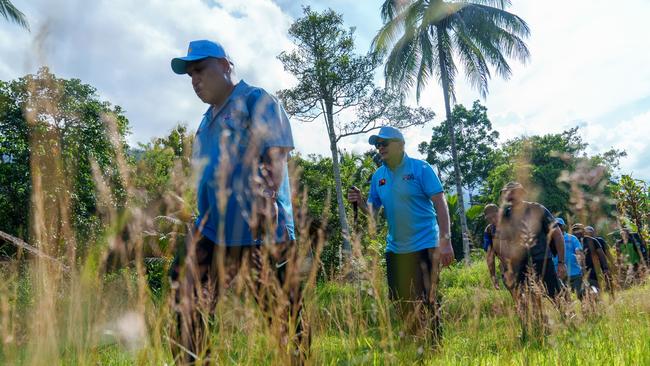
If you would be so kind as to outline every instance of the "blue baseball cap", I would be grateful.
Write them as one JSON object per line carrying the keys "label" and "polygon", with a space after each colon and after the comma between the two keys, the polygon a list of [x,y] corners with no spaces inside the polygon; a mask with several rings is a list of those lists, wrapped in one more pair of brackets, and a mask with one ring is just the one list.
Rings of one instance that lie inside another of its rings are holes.
{"label": "blue baseball cap", "polygon": [[557,219],[556,217],[556,221],[559,225],[564,226],[566,225],[564,220],[563,219],[558,217]]}
{"label": "blue baseball cap", "polygon": [[201,60],[209,57],[225,59],[232,64],[230,57],[226,53],[223,47],[219,43],[207,40],[196,40],[190,42],[188,47],[187,56],[175,58],[171,60],[171,69],[177,74],[185,74],[187,73],[186,69],[189,62]]}
{"label": "blue baseball cap", "polygon": [[404,141],[404,138],[401,132],[397,129],[393,127],[387,126],[382,126],[377,135],[371,135],[368,141],[370,145],[375,145],[377,140],[377,139],[381,138],[387,140],[397,140]]}

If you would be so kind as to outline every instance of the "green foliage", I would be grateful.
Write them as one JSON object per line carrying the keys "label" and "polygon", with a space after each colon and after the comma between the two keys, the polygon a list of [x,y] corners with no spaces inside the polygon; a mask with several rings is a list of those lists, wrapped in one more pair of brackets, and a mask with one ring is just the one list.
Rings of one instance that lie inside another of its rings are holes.
{"label": "green foliage", "polygon": [[172,190],[172,183],[173,170],[177,165],[186,176],[190,176],[190,153],[193,140],[193,135],[189,134],[185,125],[178,125],[170,131],[168,136],[159,138],[155,138],[150,142],[146,144],[141,143],[138,150],[131,152],[135,159],[135,167],[134,182],[137,187],[143,189],[146,193],[146,198],[148,202],[162,198],[163,194]]}
{"label": "green foliage", "polygon": [[630,226],[635,231],[641,234],[646,243],[650,241],[650,235],[648,225],[650,218],[650,191],[647,186],[646,182],[634,179],[631,175],[623,175],[617,183],[612,185],[613,196],[616,198],[618,211],[621,223]]}
{"label": "green foliage", "polygon": [[[500,134],[493,129],[487,114],[487,108],[476,101],[473,104],[470,111],[462,105],[455,105],[452,114],[451,123],[456,133],[456,143],[459,164],[464,186],[471,192],[482,185],[495,165],[494,152]],[[438,168],[446,177],[444,181],[447,187],[453,187],[455,183],[454,177],[452,174],[454,165],[451,153],[451,144],[449,132],[450,122],[446,120],[434,127],[432,137],[429,143],[424,142],[419,145],[419,151],[426,156],[427,161]]]}
{"label": "green foliage", "polygon": [[[335,184],[332,174],[332,159],[310,154],[307,158],[297,155],[291,158],[296,170],[300,173],[298,191],[307,190],[307,200],[308,214],[311,221],[310,228],[311,235],[315,235],[319,228],[324,228],[326,243],[321,257],[326,275],[332,275],[340,266],[338,254],[343,242],[342,232],[338,213],[336,209]],[[341,178],[342,186],[346,189],[354,185],[360,188],[367,197],[369,189],[369,180],[376,169],[375,165],[370,154],[360,155],[352,153],[343,153],[340,160]],[[368,218],[360,213],[358,217],[359,222],[353,225],[353,230],[360,232],[362,236],[362,243],[369,243]],[[377,236],[383,244],[385,229],[380,227]],[[346,213],[353,213],[350,205],[346,202]],[[328,220],[324,227],[324,219]]]}
{"label": "green foliage", "polygon": [[[342,137],[365,133],[386,124],[401,128],[425,123],[433,118],[433,112],[423,108],[410,108],[403,105],[401,94],[376,87],[374,83],[374,71],[380,64],[380,60],[372,53],[359,56],[355,55],[354,36],[354,28],[345,29],[341,15],[330,9],[320,13],[304,7],[304,16],[296,21],[289,29],[289,34],[298,48],[290,52],[282,52],[278,57],[286,70],[298,78],[298,85],[292,89],[280,90],[278,94],[289,114],[301,120],[310,122],[324,115],[331,144],[336,144]],[[334,120],[333,116],[347,109],[353,109],[357,118],[352,120],[344,119]]]}
{"label": "green foliage", "polygon": [[[14,81],[0,83],[0,229],[21,238],[27,238],[29,234],[30,196],[32,192],[32,182],[30,164],[35,164],[33,158],[42,163],[31,168],[38,168],[45,178],[57,176],[65,183],[58,190],[65,190],[64,194],[69,195],[73,227],[80,238],[87,238],[101,230],[97,208],[97,194],[92,165],[96,163],[101,177],[112,184],[112,204],[119,208],[126,198],[126,192],[121,181],[114,143],[125,153],[127,145],[124,138],[128,132],[128,122],[121,108],[100,100],[95,88],[76,79],[59,79],[46,68],[41,68],[37,74],[26,76]],[[45,186],[46,190],[57,192],[54,187]],[[46,185],[56,184],[55,181],[45,180]]]}
{"label": "green foliage", "polygon": [[585,151],[588,144],[583,140],[577,127],[559,133],[516,138],[503,144],[494,155],[497,163],[488,176],[482,200],[486,202],[499,202],[501,189],[508,181],[519,180],[526,186],[530,194],[529,198],[541,203],[548,208],[551,212],[566,215],[574,211],[571,206],[571,180],[579,180],[585,177],[573,176],[563,181],[562,177],[577,172],[579,168],[585,170],[585,174],[599,167],[604,168],[603,174],[598,176],[597,182],[590,182],[582,187],[586,192],[596,187],[602,182],[607,183],[611,178],[620,157],[625,156],[625,153],[617,150],[610,150],[601,155],[587,156]]}
{"label": "green foliage", "polygon": [[[456,260],[460,262],[463,258],[463,247],[461,223],[459,215],[460,215],[458,204],[458,196],[454,194],[447,194],[446,199],[450,216],[451,224],[451,240]],[[469,234],[471,236],[470,241],[476,244],[481,242],[483,231],[486,225],[482,215],[483,206],[479,205],[474,205],[465,211],[466,219],[468,224]]]}

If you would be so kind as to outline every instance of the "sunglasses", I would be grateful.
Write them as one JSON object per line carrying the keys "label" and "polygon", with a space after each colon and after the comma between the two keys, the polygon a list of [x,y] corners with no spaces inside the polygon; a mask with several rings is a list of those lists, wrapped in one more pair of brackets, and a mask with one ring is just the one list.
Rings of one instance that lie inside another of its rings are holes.
{"label": "sunglasses", "polygon": [[385,147],[389,145],[392,141],[393,140],[386,140],[382,141],[379,141],[374,144],[374,146],[378,149],[382,147]]}

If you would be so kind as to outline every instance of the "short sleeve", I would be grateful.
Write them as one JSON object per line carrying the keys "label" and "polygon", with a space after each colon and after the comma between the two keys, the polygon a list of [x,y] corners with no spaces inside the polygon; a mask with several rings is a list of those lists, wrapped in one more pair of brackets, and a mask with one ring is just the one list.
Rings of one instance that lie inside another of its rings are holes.
{"label": "short sleeve", "polygon": [[543,211],[542,214],[542,226],[543,230],[547,233],[549,233],[557,226],[556,222],[556,218],[553,216],[549,210],[542,206],[541,207]]}
{"label": "short sleeve", "polygon": [[263,154],[269,147],[283,147],[293,149],[294,145],[291,128],[288,116],[278,100],[262,89],[258,89],[249,96],[248,104],[252,104],[252,108],[249,107],[253,126],[254,126],[255,132],[259,136]]}
{"label": "short sleeve", "polygon": [[377,188],[376,174],[372,177],[371,181],[370,190],[367,202],[368,205],[372,205],[375,210],[382,206],[382,204]]}
{"label": "short sleeve", "polygon": [[583,250],[582,244],[580,242],[577,238],[578,237],[572,236],[571,239],[573,241],[574,247],[575,248],[574,251],[577,249],[578,250]]}
{"label": "short sleeve", "polygon": [[422,187],[424,192],[427,197],[431,197],[436,194],[443,192],[443,188],[440,180],[433,170],[430,164],[422,161],[422,168],[421,181]]}
{"label": "short sleeve", "polygon": [[604,249],[600,241],[595,238],[593,238],[594,246],[595,249]]}
{"label": "short sleeve", "polygon": [[489,247],[493,244],[493,240],[492,236],[491,227],[489,224],[485,229],[483,237],[483,249],[488,252]]}

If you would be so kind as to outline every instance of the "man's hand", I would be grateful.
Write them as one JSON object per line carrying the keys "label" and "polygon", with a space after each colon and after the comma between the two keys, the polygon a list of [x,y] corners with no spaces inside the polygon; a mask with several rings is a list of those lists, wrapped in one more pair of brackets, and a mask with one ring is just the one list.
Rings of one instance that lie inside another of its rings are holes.
{"label": "man's hand", "polygon": [[350,187],[347,194],[347,198],[350,203],[355,203],[359,204],[363,201],[363,197],[361,192],[359,188],[352,186],[354,187]]}
{"label": "man's hand", "polygon": [[453,262],[454,258],[454,252],[451,243],[450,239],[445,238],[441,238],[439,244],[440,262],[443,267],[447,267]]}

